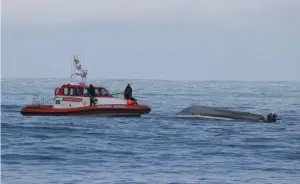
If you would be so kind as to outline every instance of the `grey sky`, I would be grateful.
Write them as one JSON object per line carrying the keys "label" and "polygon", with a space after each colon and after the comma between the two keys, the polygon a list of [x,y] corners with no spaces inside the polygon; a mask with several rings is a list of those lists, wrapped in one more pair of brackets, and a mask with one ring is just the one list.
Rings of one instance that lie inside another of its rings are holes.
{"label": "grey sky", "polygon": [[3,0],[2,7],[2,77],[69,77],[70,65],[73,53],[82,55],[84,59],[84,67],[90,71],[88,77],[99,78],[146,78],[216,80],[300,80],[300,1],[296,0],[223,0],[193,0],[135,0],[105,0]]}

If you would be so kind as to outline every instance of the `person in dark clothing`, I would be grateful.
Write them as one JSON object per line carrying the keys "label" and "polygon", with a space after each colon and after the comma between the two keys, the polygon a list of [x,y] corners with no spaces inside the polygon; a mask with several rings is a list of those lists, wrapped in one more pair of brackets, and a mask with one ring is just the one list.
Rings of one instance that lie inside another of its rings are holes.
{"label": "person in dark clothing", "polygon": [[129,99],[133,101],[135,105],[136,103],[137,105],[137,103],[136,99],[132,97],[132,89],[130,85],[131,84],[128,84],[125,89],[124,92],[124,97],[126,100],[130,100]]}
{"label": "person in dark clothing", "polygon": [[95,105],[96,105],[94,97],[95,97],[95,89],[93,85],[91,84],[90,83],[88,91],[90,98],[90,106]]}
{"label": "person in dark clothing", "polygon": [[268,113],[267,120],[264,122],[275,122],[279,119],[277,119],[277,115],[275,112],[274,114],[270,113],[269,115]]}
{"label": "person in dark clothing", "polygon": [[267,115],[267,119],[266,122],[271,122],[272,117],[272,113],[271,113]]}
{"label": "person in dark clothing", "polygon": [[132,98],[132,89],[130,85],[131,84],[128,84],[125,89],[124,92],[124,98],[127,100]]}

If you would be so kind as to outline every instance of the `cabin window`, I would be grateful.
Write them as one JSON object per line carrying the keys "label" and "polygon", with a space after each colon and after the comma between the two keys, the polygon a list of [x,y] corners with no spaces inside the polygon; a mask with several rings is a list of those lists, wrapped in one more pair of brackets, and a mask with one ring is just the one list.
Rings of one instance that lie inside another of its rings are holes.
{"label": "cabin window", "polygon": [[77,88],[77,95],[80,96],[81,96],[83,92],[82,88]]}
{"label": "cabin window", "polygon": [[68,88],[64,88],[64,95],[68,95],[69,91]]}
{"label": "cabin window", "polygon": [[99,94],[99,90],[97,89],[95,89],[95,95],[97,96]]}
{"label": "cabin window", "polygon": [[83,92],[83,95],[88,95],[88,91],[86,87]]}
{"label": "cabin window", "polygon": [[70,88],[70,95],[73,96],[74,96],[74,90],[75,92],[74,88]]}

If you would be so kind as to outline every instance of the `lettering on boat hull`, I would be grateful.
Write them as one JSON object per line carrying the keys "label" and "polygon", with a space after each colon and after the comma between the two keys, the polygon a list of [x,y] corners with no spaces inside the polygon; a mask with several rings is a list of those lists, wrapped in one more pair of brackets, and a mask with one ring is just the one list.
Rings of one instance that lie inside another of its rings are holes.
{"label": "lettering on boat hull", "polygon": [[97,105],[97,108],[126,108],[126,105]]}

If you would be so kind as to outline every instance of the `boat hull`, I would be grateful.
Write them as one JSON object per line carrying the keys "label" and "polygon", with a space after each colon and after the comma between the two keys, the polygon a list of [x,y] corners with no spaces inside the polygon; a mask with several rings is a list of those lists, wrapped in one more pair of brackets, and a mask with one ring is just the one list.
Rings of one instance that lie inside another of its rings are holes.
{"label": "boat hull", "polygon": [[265,122],[265,118],[262,115],[245,112],[231,110],[219,108],[204,106],[199,105],[199,106],[194,105],[184,109],[180,112],[175,114],[175,117],[182,118],[189,118],[193,119],[195,118],[204,119],[225,120],[244,120],[260,122]]}
{"label": "boat hull", "polygon": [[28,105],[22,109],[20,113],[24,116],[94,116],[115,117],[122,117],[141,116],[141,115],[150,113],[151,109],[149,106],[143,105],[102,105],[90,106],[71,108],[55,108],[54,109],[52,105],[42,105],[38,106],[32,105]]}

